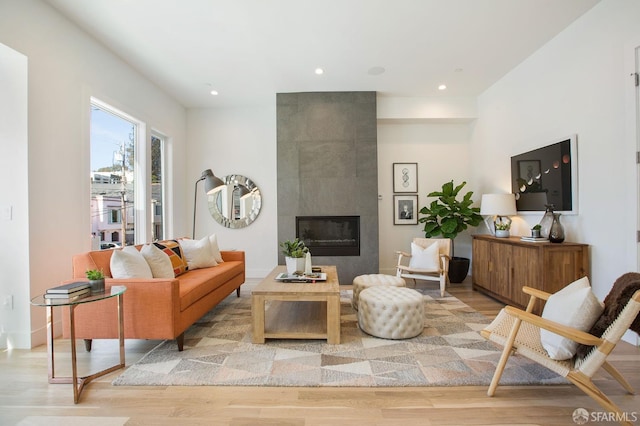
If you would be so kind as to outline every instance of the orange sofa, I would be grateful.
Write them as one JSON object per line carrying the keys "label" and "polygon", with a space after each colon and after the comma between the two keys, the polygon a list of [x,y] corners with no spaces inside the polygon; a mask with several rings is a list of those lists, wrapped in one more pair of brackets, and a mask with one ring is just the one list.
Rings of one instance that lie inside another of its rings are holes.
{"label": "orange sofa", "polygon": [[[235,290],[239,298],[240,287],[245,281],[245,251],[220,251],[224,261],[213,267],[190,270],[173,279],[154,278],[150,279],[111,279],[110,261],[113,250],[86,252],[73,257],[73,278],[85,280],[85,271],[89,269],[102,269],[105,275],[105,288],[107,292],[112,286],[125,285],[127,289],[123,296],[124,314],[124,334],[126,339],[176,339],[179,351],[183,350],[185,330]],[[117,298],[111,298],[103,301],[79,305],[75,309],[75,320],[76,338],[85,340],[86,349],[90,352],[92,339],[118,338],[117,309]],[[69,321],[68,313],[62,315],[63,323],[63,336],[69,338]]]}

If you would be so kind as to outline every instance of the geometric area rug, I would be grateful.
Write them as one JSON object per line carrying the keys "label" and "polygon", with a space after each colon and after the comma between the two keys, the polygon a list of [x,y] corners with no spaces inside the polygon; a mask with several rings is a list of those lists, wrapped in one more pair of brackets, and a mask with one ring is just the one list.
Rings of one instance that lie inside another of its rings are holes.
{"label": "geometric area rug", "polygon": [[[251,299],[248,290],[239,298],[233,293],[199,320],[185,332],[184,350],[179,353],[175,340],[163,341],[114,380],[113,385],[136,386],[208,386],[380,387],[489,385],[502,349],[483,338],[479,333],[491,320],[449,294],[441,299],[438,289],[419,289],[424,299],[426,316],[422,334],[414,338],[402,340],[390,340],[373,337],[358,329],[356,312],[350,305],[352,290],[341,290],[341,343],[337,345],[326,344],[326,340],[299,340],[267,339],[265,344],[252,344]],[[510,358],[501,380],[500,385],[521,385],[566,384],[566,380],[552,372],[516,354]]]}

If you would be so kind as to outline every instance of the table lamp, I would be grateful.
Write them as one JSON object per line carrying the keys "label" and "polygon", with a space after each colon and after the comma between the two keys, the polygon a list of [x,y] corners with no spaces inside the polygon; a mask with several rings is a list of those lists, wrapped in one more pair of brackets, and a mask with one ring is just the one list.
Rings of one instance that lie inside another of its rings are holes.
{"label": "table lamp", "polygon": [[[511,223],[511,219],[509,217],[517,214],[514,194],[508,193],[510,194],[483,194],[481,202],[481,206],[480,215],[487,216],[485,222],[491,233],[497,237],[507,237],[510,235],[509,231]],[[493,217],[493,226],[490,226],[487,222],[488,217]]]}

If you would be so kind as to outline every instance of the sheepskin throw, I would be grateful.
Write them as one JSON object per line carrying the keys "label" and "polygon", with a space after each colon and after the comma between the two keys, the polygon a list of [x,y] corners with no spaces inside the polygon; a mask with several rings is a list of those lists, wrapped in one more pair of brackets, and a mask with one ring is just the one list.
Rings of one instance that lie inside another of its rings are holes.
{"label": "sheepskin throw", "polygon": [[[605,306],[604,311],[600,317],[592,327],[588,333],[600,337],[617,317],[623,309],[635,292],[640,289],[640,273],[631,272],[623,275],[616,280],[610,292],[606,297],[604,301]],[[593,346],[584,345],[579,345],[577,352],[577,358],[585,358]],[[640,333],[640,315],[638,315],[630,326],[631,330]]]}

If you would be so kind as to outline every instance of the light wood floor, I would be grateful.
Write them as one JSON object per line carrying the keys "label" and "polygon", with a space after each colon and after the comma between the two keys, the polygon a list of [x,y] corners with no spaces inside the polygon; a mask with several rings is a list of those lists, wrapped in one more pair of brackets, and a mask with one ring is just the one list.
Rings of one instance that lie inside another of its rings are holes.
{"label": "light wood floor", "polygon": [[[448,425],[487,424],[516,425],[573,425],[572,412],[581,407],[590,411],[601,411],[600,407],[572,385],[552,386],[499,387],[495,397],[486,397],[486,387],[382,388],[274,388],[240,387],[113,387],[110,382],[120,373],[115,372],[86,385],[79,404],[74,405],[71,385],[47,383],[46,346],[29,350],[9,350],[1,353],[0,364],[0,425],[166,425],[369,425]],[[96,340],[90,356],[81,349],[79,353],[81,374],[86,374],[117,361],[117,343],[106,340]],[[610,358],[635,389],[640,389],[640,349],[623,342]],[[451,285],[449,292],[491,318],[500,310],[501,304],[472,290],[469,282]],[[640,396],[629,395],[610,377],[603,373],[596,378],[597,385],[624,410],[638,414],[640,425]],[[127,365],[132,364],[159,342],[155,341],[126,341]],[[68,341],[60,340],[56,348],[63,352],[57,361],[58,375],[69,374]],[[610,422],[588,424],[616,424]]]}

